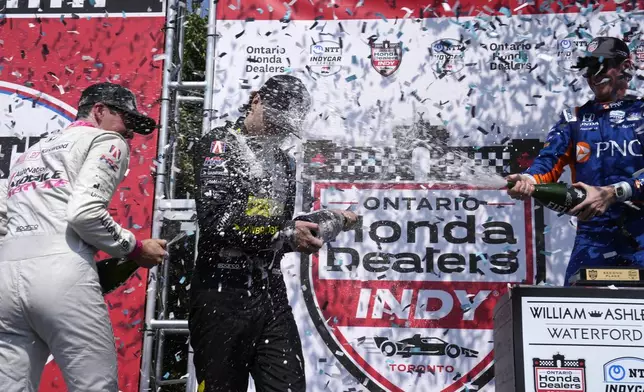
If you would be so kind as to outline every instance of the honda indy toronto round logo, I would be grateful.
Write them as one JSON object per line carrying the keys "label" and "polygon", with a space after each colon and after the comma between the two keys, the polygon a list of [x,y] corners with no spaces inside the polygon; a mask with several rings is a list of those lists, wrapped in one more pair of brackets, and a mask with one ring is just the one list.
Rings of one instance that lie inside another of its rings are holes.
{"label": "honda indy toronto round logo", "polygon": [[39,91],[19,85],[0,80],[0,122],[1,126],[0,131],[0,181],[6,182],[11,166],[16,163],[18,157],[30,147],[36,143],[46,134],[63,129],[68,126],[75,116],[76,110],[67,104],[57,99]]}
{"label": "honda indy toronto round logo", "polygon": [[454,392],[485,385],[493,378],[493,309],[499,296],[505,292],[508,283],[534,283],[534,238],[530,201],[515,201],[496,189],[473,188],[448,184],[332,182],[314,180],[311,184],[311,195],[314,199],[313,210],[325,208],[352,209],[360,218],[356,229],[342,233],[316,255],[302,258],[302,289],[310,316],[331,352],[369,391],[431,391]]}
{"label": "honda indy toronto round logo", "polygon": [[384,76],[389,76],[396,72],[401,63],[403,52],[402,54],[403,49],[402,42],[392,43],[389,41],[383,41],[382,43],[370,42],[371,52],[371,63],[375,70]]}

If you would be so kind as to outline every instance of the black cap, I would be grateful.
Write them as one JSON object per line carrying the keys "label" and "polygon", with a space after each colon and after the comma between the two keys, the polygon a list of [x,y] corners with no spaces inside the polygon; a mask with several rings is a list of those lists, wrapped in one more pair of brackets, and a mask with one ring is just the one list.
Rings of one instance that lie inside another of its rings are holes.
{"label": "black cap", "polygon": [[109,83],[106,82],[93,85],[84,90],[81,95],[78,105],[79,108],[85,106],[100,103],[113,107],[122,111],[126,114],[125,119],[126,126],[133,131],[137,133],[146,135],[152,133],[156,128],[156,122],[151,118],[139,112],[137,108],[137,104],[135,96],[130,90],[117,84]]}
{"label": "black cap", "polygon": [[266,125],[282,129],[288,132],[297,133],[311,106],[311,98],[308,91],[299,78],[289,75],[278,75],[270,78],[265,83],[258,91],[264,110],[264,118]]}
{"label": "black cap", "polygon": [[574,68],[582,69],[590,66],[602,64],[604,60],[609,60],[608,62],[618,64],[630,57],[630,51],[627,44],[623,40],[612,37],[596,37],[588,44],[587,49],[588,55],[584,57],[579,58],[575,67]]}

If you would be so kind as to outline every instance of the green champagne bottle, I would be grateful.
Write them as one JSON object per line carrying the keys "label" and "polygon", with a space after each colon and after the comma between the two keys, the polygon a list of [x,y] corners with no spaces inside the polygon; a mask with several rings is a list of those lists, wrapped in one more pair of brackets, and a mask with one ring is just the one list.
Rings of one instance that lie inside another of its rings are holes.
{"label": "green champagne bottle", "polygon": [[[579,189],[571,186],[565,183],[548,183],[544,184],[535,184],[534,187],[533,198],[543,204],[545,207],[560,213],[567,213],[586,198],[586,191],[583,189]],[[507,186],[509,190],[516,184],[513,182],[508,182]]]}
{"label": "green champagne bottle", "polygon": [[104,296],[122,285],[138,270],[139,266],[135,261],[119,258],[112,258],[97,262],[97,270],[101,287]]}

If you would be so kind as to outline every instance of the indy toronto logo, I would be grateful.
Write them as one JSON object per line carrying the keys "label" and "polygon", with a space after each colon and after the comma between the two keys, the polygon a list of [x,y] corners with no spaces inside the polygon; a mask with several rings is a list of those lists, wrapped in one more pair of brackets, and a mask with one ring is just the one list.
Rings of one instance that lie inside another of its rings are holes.
{"label": "indy toronto logo", "polygon": [[533,358],[533,362],[535,386],[535,392],[586,392],[585,363],[585,359],[566,359],[564,355],[556,354],[550,359],[545,359]]}
{"label": "indy toronto logo", "polygon": [[370,391],[411,391],[422,382],[427,391],[455,392],[467,385],[483,386],[493,378],[492,314],[497,299],[507,288],[507,282],[532,282],[534,274],[533,253],[518,250],[533,249],[534,235],[530,222],[532,210],[529,202],[516,202],[497,190],[465,187],[448,184],[313,182],[311,189],[314,199],[313,210],[324,208],[353,209],[360,217],[358,228],[342,234],[317,254],[302,260],[302,289],[309,313],[326,344],[342,364]]}
{"label": "indy toronto logo", "polygon": [[382,43],[370,42],[371,52],[371,63],[375,70],[384,76],[389,76],[396,72],[400,65],[402,59],[403,51],[402,53],[403,47],[402,42],[392,43],[389,41],[383,41]]}

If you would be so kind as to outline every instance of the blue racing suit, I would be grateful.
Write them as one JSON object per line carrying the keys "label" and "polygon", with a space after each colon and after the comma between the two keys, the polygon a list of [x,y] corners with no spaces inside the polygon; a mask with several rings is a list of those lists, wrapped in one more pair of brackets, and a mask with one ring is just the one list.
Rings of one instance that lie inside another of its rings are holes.
{"label": "blue racing suit", "polygon": [[566,271],[565,282],[583,266],[644,265],[644,209],[640,211],[633,207],[644,201],[644,175],[636,172],[644,168],[644,160],[642,142],[644,138],[644,102],[636,99],[625,99],[609,103],[590,101],[578,108],[565,110],[557,124],[550,130],[542,150],[526,173],[534,177],[537,183],[557,182],[567,164],[571,169],[573,182],[582,182],[592,186],[605,186],[617,184],[626,191],[621,201],[631,201],[631,206],[621,202],[614,203],[604,214],[577,224],[577,232],[571,257]]}

